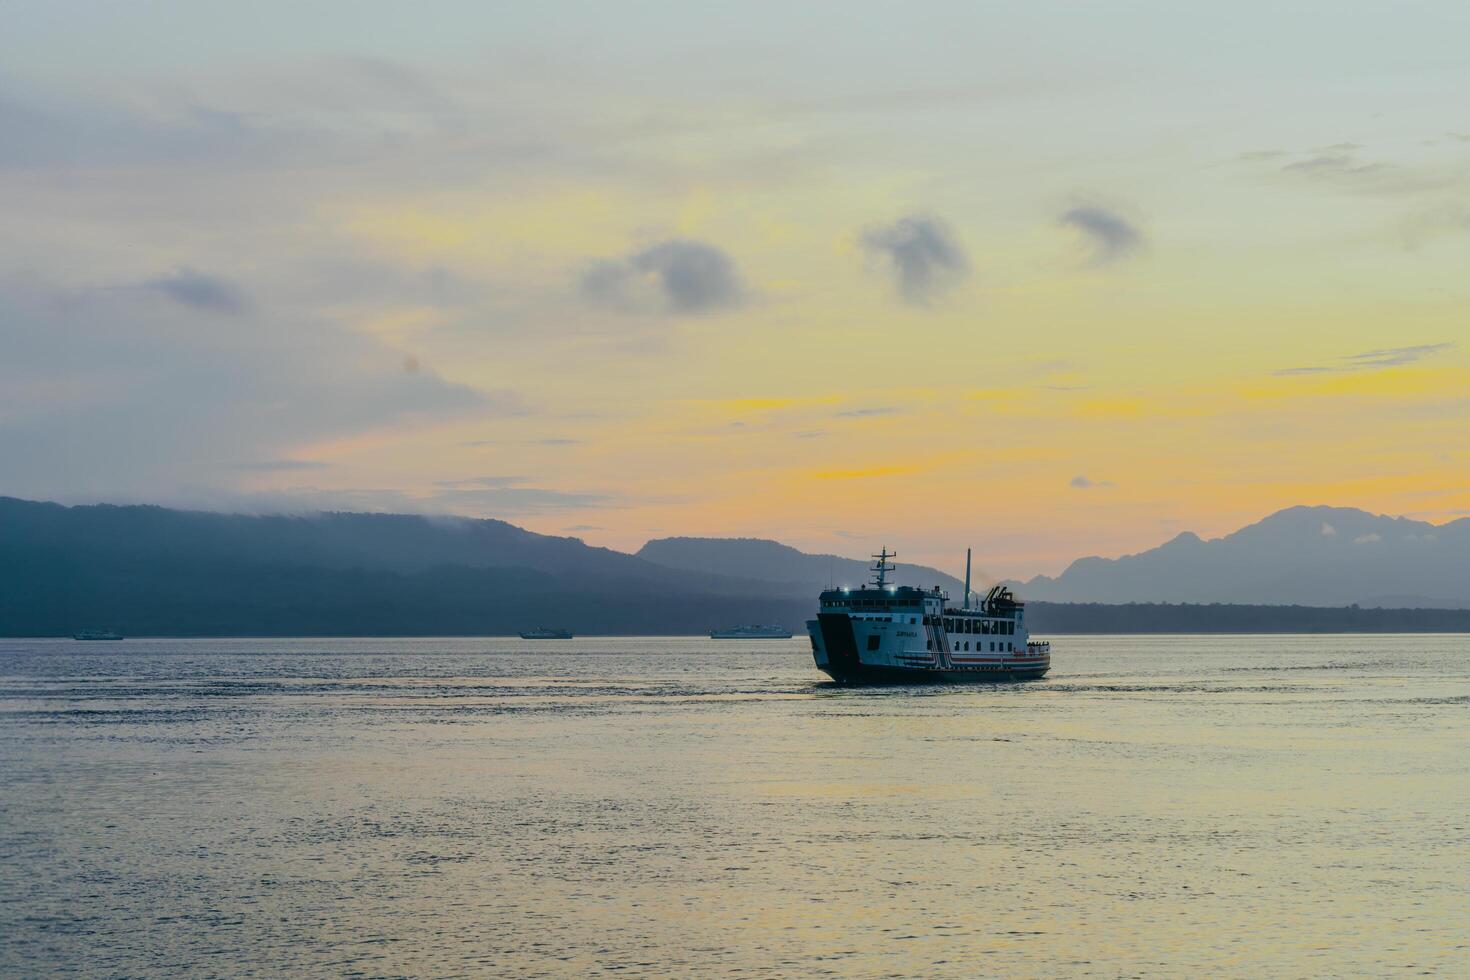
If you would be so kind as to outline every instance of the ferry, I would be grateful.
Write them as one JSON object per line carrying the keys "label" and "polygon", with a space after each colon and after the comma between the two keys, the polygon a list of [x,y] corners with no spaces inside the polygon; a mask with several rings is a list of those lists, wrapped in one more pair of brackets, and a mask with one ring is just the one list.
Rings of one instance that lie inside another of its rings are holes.
{"label": "ferry", "polygon": [[991,682],[1039,679],[1050,669],[1050,642],[1031,640],[1025,621],[1024,604],[1006,587],[997,585],[972,606],[970,587],[970,555],[967,549],[964,602],[958,607],[950,606],[947,594],[937,587],[930,589],[888,585],[887,577],[894,567],[888,560],[897,556],[884,550],[874,557],[874,582],[857,589],[831,589],[821,592],[818,617],[807,622],[816,666],[841,684]]}
{"label": "ferry", "polygon": [[542,626],[532,630],[519,632],[520,639],[574,639],[572,631],[563,629],[546,627]]}
{"label": "ferry", "polygon": [[783,627],[775,625],[750,625],[748,626],[739,626],[728,629],[711,631],[709,635],[711,639],[789,639],[794,635],[791,631]]}

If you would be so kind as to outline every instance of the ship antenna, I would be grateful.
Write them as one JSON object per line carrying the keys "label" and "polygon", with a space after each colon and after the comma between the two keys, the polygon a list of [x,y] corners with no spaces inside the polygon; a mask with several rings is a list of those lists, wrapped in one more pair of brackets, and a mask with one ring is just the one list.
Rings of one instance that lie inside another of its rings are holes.
{"label": "ship antenna", "polygon": [[877,561],[872,570],[876,575],[876,587],[882,589],[886,583],[886,574],[894,569],[888,562],[889,558],[897,557],[896,553],[888,553],[885,546],[879,555],[871,555]]}
{"label": "ship antenna", "polygon": [[971,549],[967,547],[964,593],[964,601],[963,608],[969,611],[971,600]]}

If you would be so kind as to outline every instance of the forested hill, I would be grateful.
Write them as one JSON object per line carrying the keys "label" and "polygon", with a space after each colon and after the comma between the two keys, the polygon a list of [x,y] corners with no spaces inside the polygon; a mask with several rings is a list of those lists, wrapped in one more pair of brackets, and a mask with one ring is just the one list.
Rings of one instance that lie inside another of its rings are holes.
{"label": "forested hill", "polygon": [[424,635],[512,633],[541,624],[608,633],[691,633],[743,622],[774,620],[798,627],[810,603],[797,595],[778,596],[764,583],[668,568],[573,539],[539,535],[503,522],[404,515],[330,513],[306,516],[249,516],[182,511],[150,506],[72,506],[0,498],[0,635],[67,635],[83,629],[104,628],[135,635]]}

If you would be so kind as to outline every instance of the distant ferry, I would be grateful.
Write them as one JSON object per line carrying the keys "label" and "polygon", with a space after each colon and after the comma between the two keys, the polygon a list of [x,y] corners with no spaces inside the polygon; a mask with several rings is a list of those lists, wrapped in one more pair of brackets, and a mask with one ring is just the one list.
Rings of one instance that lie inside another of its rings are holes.
{"label": "distant ferry", "polygon": [[989,682],[1034,679],[1044,676],[1050,668],[1050,643],[1030,641],[1024,618],[1024,604],[1003,586],[995,586],[975,608],[971,608],[969,554],[967,550],[965,600],[959,608],[948,605],[948,597],[937,586],[931,590],[886,584],[886,575],[893,570],[886,547],[875,559],[875,582],[857,589],[830,589],[821,593],[818,617],[807,622],[816,666],[840,683]]}
{"label": "distant ferry", "polygon": [[544,627],[539,627],[532,630],[520,632],[519,636],[523,639],[573,639],[573,633],[569,630]]}
{"label": "distant ferry", "polygon": [[119,641],[125,639],[121,634],[107,630],[83,630],[73,635],[73,640],[84,641]]}
{"label": "distant ferry", "polygon": [[791,631],[780,626],[772,625],[750,625],[748,626],[739,626],[723,630],[714,630],[709,634],[711,639],[790,639],[793,635]]}

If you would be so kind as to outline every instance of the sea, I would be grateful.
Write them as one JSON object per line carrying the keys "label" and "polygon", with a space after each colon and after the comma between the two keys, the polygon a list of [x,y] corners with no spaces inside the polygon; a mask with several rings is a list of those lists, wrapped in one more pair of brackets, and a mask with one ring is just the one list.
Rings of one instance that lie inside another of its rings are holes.
{"label": "sea", "polygon": [[424,639],[0,640],[0,975],[111,977],[689,976],[1034,977],[1470,975],[1470,635],[1275,636],[1054,636],[1052,674],[1037,682],[943,687],[841,688],[814,670],[806,641],[714,641],[700,638]]}

